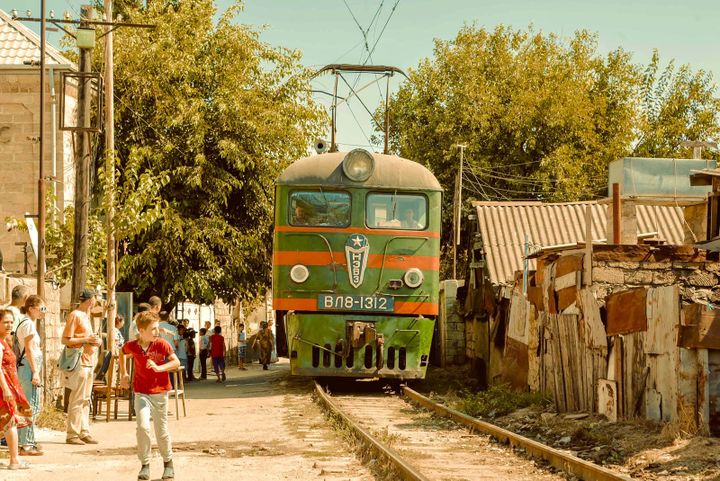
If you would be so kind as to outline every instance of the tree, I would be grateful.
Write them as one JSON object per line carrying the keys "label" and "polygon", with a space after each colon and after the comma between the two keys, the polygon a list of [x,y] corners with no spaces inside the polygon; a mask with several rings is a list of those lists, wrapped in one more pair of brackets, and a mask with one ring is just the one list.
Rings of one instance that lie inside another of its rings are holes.
{"label": "tree", "polygon": [[[676,69],[672,59],[661,73],[659,53],[654,51],[650,62],[644,70],[640,87],[640,109],[636,132],[637,139],[633,151],[633,156],[642,157],[690,157],[689,148],[680,145],[684,141],[720,139],[720,99],[716,95],[717,89],[711,73],[701,70],[693,72],[687,63]],[[717,153],[705,152],[703,157],[720,159]]]}
{"label": "tree", "polygon": [[[252,296],[269,282],[273,193],[273,181],[289,161],[304,155],[311,139],[317,137],[323,115],[313,102],[307,84],[309,72],[299,65],[300,53],[260,43],[258,32],[246,26],[232,24],[241,7],[235,4],[214,23],[215,9],[211,0],[188,0],[161,5],[155,1],[145,10],[125,1],[123,8],[130,21],[157,24],[155,30],[123,29],[116,32],[116,143],[121,166],[119,183],[127,186],[119,195],[118,203],[128,206],[124,226],[132,227],[133,212],[154,212],[146,228],[134,233],[131,242],[121,249],[120,276],[125,286],[144,296],[156,292],[171,302],[188,298],[198,302]],[[148,184],[144,198],[129,201],[141,179],[157,187],[158,203],[145,208],[154,191]],[[136,177],[130,179],[125,167],[134,162]]]}
{"label": "tree", "polygon": [[[633,152],[654,155],[665,152],[676,152],[680,139],[705,140],[718,134],[718,109],[715,86],[706,72],[693,73],[686,65],[675,74],[672,65],[657,79],[658,58],[645,70],[632,63],[631,55],[620,48],[602,56],[598,52],[596,35],[581,30],[568,40],[533,30],[514,30],[501,25],[491,31],[473,26],[465,26],[452,41],[435,40],[434,56],[422,60],[392,99],[390,108],[393,148],[403,156],[423,163],[435,173],[448,193],[453,191],[459,163],[459,154],[453,144],[465,144],[464,199],[498,200],[531,199],[550,201],[574,201],[594,198],[606,192],[608,163]],[[447,234],[452,216],[452,195],[446,195],[443,216]]]}

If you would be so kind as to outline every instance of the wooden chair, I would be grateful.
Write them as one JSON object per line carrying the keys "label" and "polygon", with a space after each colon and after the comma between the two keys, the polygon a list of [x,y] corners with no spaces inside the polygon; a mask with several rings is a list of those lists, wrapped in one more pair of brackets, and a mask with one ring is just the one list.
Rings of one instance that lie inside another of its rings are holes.
{"label": "wooden chair", "polygon": [[114,419],[118,419],[118,405],[120,400],[124,400],[128,401],[128,420],[132,420],[133,415],[132,408],[132,387],[129,389],[124,389],[119,386],[118,361],[118,356],[112,356],[109,363],[104,383],[97,382],[93,385],[92,400],[92,404],[93,420],[102,410],[102,402],[106,403],[106,422],[110,421],[111,404],[114,400]]}
{"label": "wooden chair", "polygon": [[179,405],[178,396],[182,399],[183,414],[186,418],[186,408],[184,388],[183,374],[184,367],[180,366],[175,370],[169,371],[170,376],[174,376],[174,384],[173,382],[174,389],[167,393],[175,398],[175,402],[176,410],[175,408],[176,419],[179,420]]}

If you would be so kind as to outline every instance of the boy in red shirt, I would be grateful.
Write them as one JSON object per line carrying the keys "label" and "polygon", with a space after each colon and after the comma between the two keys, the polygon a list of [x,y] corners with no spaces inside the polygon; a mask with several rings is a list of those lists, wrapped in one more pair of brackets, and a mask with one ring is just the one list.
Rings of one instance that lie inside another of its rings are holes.
{"label": "boy in red shirt", "polygon": [[210,338],[210,351],[214,370],[217,376],[217,382],[220,383],[226,381],[224,356],[225,354],[225,347],[224,338],[221,334],[221,326],[214,326],[214,334]]}
{"label": "boy in red shirt", "polygon": [[137,480],[150,480],[149,464],[151,451],[150,422],[152,417],[159,449],[164,461],[162,480],[174,480],[174,472],[172,460],[172,448],[167,419],[168,392],[171,388],[168,372],[179,367],[180,362],[169,343],[159,336],[159,316],[150,310],[139,314],[136,319],[138,338],[125,344],[122,349],[120,359],[121,386],[126,387],[130,384],[125,368],[124,355],[132,356],[135,363],[134,385],[137,428],[138,455],[142,466]]}

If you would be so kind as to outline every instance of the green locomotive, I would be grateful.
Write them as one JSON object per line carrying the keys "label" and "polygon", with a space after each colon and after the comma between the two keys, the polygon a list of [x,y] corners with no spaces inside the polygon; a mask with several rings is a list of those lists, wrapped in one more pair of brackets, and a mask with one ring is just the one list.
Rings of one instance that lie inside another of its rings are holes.
{"label": "green locomotive", "polygon": [[273,303],[276,314],[279,341],[285,340],[291,367],[292,375],[346,377],[375,377],[405,379],[423,378],[426,373],[439,301],[439,265],[441,213],[441,186],[431,172],[416,162],[396,156],[371,153],[361,148],[348,152],[332,152],[299,159],[289,166],[276,181],[274,248],[273,257]]}

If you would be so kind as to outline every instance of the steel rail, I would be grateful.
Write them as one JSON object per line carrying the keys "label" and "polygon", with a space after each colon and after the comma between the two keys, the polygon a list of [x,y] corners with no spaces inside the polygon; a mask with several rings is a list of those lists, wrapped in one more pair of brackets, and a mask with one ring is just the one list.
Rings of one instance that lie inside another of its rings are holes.
{"label": "steel rail", "polygon": [[375,438],[338,407],[332,399],[322,388],[316,381],[315,388],[320,400],[332,413],[341,418],[344,424],[352,430],[354,434],[382,456],[389,460],[405,481],[431,481],[421,473],[416,468],[405,461],[400,454],[390,447]]}
{"label": "steel rail", "polygon": [[554,467],[588,481],[631,481],[630,477],[613,471],[543,444],[494,425],[477,419],[436,403],[410,388],[403,386],[403,392],[409,398],[424,407],[438,414],[449,418],[474,430],[490,435],[502,442],[507,442],[511,445],[522,448],[532,455],[545,460]]}

